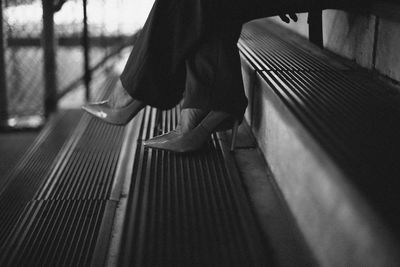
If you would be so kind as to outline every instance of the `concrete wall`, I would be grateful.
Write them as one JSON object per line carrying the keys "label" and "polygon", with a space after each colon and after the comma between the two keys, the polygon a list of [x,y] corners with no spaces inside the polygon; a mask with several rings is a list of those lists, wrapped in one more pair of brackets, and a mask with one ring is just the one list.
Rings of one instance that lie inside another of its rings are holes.
{"label": "concrete wall", "polygon": [[[336,10],[325,10],[323,13],[323,26],[324,44],[325,48],[330,50],[337,54],[354,61],[361,66],[375,71],[382,75],[400,83],[400,22],[391,21],[374,15],[358,15]],[[307,14],[299,14],[299,22],[287,24],[279,20],[279,18],[270,18],[280,24],[307,38],[308,38],[308,33]]]}
{"label": "concrete wall", "polygon": [[[400,261],[397,244],[392,235],[371,208],[368,203],[349,180],[347,176],[331,157],[320,145],[309,131],[272,89],[270,82],[265,82],[266,71],[263,76],[256,72],[249,61],[242,56],[242,68],[245,90],[249,100],[249,105],[245,115],[260,148],[273,173],[277,186],[291,211],[306,241],[320,266],[397,266]],[[358,16],[339,11],[325,11],[324,16],[325,47],[334,52],[355,61],[363,67],[375,70],[398,81],[400,72],[400,55],[396,48],[400,47],[400,24],[383,20],[371,15]],[[300,14],[298,23],[287,24],[276,18],[270,18],[285,27],[291,29],[304,37],[308,37],[307,14]],[[280,36],[296,39],[301,39],[296,36],[281,34],[277,31]]]}
{"label": "concrete wall", "polygon": [[274,17],[270,18],[270,19],[286,28],[288,28],[292,30],[297,33],[306,38],[308,38],[309,33],[308,30],[308,26],[307,21],[308,17],[307,13],[299,13],[301,14],[297,14],[298,18],[298,22],[297,23],[291,22],[289,24],[284,22],[278,17]]}

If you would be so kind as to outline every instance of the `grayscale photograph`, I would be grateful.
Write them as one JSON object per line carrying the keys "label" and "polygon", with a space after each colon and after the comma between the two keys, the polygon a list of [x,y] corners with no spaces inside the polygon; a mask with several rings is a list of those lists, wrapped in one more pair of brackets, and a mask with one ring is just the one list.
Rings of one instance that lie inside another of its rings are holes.
{"label": "grayscale photograph", "polygon": [[0,0],[0,267],[400,267],[400,4],[397,0]]}

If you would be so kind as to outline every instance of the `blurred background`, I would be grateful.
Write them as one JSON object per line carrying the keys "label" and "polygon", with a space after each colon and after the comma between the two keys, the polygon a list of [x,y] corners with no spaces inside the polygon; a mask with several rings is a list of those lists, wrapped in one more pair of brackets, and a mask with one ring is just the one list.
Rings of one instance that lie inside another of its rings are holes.
{"label": "blurred background", "polygon": [[249,102],[245,117],[240,127],[235,151],[228,153],[231,131],[216,134],[203,152],[184,155],[144,148],[142,141],[173,129],[179,119],[179,107],[166,111],[147,108],[126,127],[105,124],[79,109],[87,101],[97,101],[119,86],[118,77],[155,0],[0,0],[0,145],[0,266],[90,266],[100,266],[107,261],[112,266],[153,266],[155,261],[170,266],[194,266],[194,264],[173,264],[181,259],[207,266],[207,260],[224,263],[219,266],[264,266],[261,261],[277,261],[276,266],[400,266],[400,209],[398,204],[400,167],[400,51],[400,7],[398,0],[374,1],[371,8],[351,11],[339,10],[312,10],[298,15],[297,23],[285,23],[278,17],[255,20],[245,25],[238,43],[245,89]]}
{"label": "blurred background", "polygon": [[[5,76],[2,94],[6,94],[6,103],[2,103],[1,107],[2,119],[11,125],[28,118],[31,124],[41,124],[41,119],[57,107],[66,108],[74,108],[78,107],[95,92],[90,92],[97,87],[90,84],[94,82],[102,82],[93,78],[97,72],[110,70],[116,62],[120,62],[122,57],[126,57],[134,35],[143,25],[153,3],[153,0],[56,0],[52,1],[32,0],[2,0],[3,40],[2,55],[4,59],[4,66],[2,72]],[[46,8],[50,1],[51,6]]]}

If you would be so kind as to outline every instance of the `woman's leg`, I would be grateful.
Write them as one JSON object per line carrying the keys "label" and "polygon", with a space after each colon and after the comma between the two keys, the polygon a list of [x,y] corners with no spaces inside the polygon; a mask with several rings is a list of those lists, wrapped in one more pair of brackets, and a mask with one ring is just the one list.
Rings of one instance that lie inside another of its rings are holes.
{"label": "woman's leg", "polygon": [[[144,145],[159,148],[165,148],[177,147],[177,143],[165,143],[171,141],[193,130],[204,118],[211,111],[221,111],[230,118],[234,117],[241,121],[247,103],[247,99],[244,93],[239,57],[236,43],[241,31],[241,24],[223,24],[221,17],[219,22],[212,31],[208,32],[196,47],[196,51],[190,54],[186,60],[186,82],[183,102],[181,108],[181,114],[179,123],[176,129],[166,134],[161,135],[145,141]],[[195,144],[200,140],[185,139],[189,145]],[[186,145],[178,147],[186,147]]]}
{"label": "woman's leg", "polygon": [[247,99],[244,93],[239,54],[237,46],[237,41],[240,35],[242,24],[237,22],[220,18],[219,23],[215,25],[214,29],[202,40],[195,53],[191,54],[186,61],[186,88],[184,100],[182,104],[182,108],[195,108],[205,110],[223,111],[230,114],[237,119],[241,120],[247,105]]}
{"label": "woman's leg", "polygon": [[133,98],[140,100],[151,106],[163,109],[172,108],[181,100],[185,85],[186,72],[185,67],[185,59],[195,50],[203,35],[205,35],[217,20],[217,6],[219,1],[213,0],[156,0],[143,29],[130,55],[124,70],[120,78],[124,87]]}
{"label": "woman's leg", "polygon": [[125,124],[135,116],[146,104],[162,109],[172,108],[181,100],[185,85],[186,73],[185,60],[196,48],[203,36],[207,34],[218,19],[220,0],[156,0],[148,18],[136,42],[120,79],[123,87],[115,89],[108,100],[84,105],[83,109],[104,121],[113,124]]}

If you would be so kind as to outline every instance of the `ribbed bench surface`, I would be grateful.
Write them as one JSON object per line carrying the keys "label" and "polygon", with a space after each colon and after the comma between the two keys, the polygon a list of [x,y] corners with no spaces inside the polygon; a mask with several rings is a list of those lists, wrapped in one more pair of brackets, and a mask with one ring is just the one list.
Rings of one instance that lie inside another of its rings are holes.
{"label": "ribbed bench surface", "polygon": [[400,208],[397,204],[400,190],[398,186],[398,180],[400,176],[400,165],[398,161],[400,157],[400,104],[398,92],[372,79],[362,72],[344,68],[339,70],[332,67],[316,56],[307,54],[305,50],[288,41],[281,40],[275,33],[270,31],[259,22],[253,22],[243,31],[239,46],[242,54],[281,100],[309,130],[319,142],[336,160],[351,177],[351,181],[364,195],[377,212],[381,214],[397,233],[400,222]]}
{"label": "ribbed bench surface", "polygon": [[[222,147],[216,135],[201,152],[184,155],[144,148],[141,141],[154,135],[174,129],[178,121],[179,109],[161,112],[147,107],[139,116],[133,127],[140,128],[134,160],[127,163],[133,168],[131,183],[124,228],[115,231],[122,231],[121,250],[118,261],[120,266],[271,266],[273,261],[271,252],[256,221],[231,154]],[[78,112],[68,112],[58,120],[49,132],[16,169],[0,196],[0,266],[89,266],[94,262],[103,264],[109,245],[114,215],[118,205],[120,192],[116,189],[121,182],[116,180],[124,137],[125,127],[113,126]],[[65,127],[76,128],[70,138],[71,130],[67,131]]]}
{"label": "ribbed bench surface", "polygon": [[[242,183],[234,165],[228,163],[232,155],[223,150],[216,136],[212,139],[202,151],[191,154],[181,155],[159,150],[146,149],[139,142],[133,171],[131,192],[129,203],[127,223],[123,235],[126,239],[123,243],[122,266],[271,266],[271,253],[265,245],[259,229],[255,223]],[[148,109],[145,112],[139,139],[146,139],[158,134],[174,129],[178,120],[179,109],[174,109],[163,113]]]}

